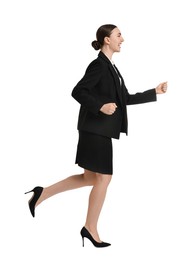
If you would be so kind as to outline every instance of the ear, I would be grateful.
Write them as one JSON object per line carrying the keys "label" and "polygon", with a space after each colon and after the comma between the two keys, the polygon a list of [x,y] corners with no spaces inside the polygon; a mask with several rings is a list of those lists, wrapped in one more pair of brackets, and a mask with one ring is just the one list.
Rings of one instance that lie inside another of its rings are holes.
{"label": "ear", "polygon": [[110,38],[106,36],[104,39],[104,43],[109,45],[110,43]]}

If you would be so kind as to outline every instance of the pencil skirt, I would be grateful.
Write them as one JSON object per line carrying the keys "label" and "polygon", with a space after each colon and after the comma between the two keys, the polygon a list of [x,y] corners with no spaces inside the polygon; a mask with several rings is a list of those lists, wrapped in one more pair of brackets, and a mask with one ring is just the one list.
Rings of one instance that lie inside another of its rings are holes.
{"label": "pencil skirt", "polygon": [[76,159],[75,163],[79,165],[81,167],[87,170],[89,170],[95,172],[95,173],[108,174],[112,175],[113,173],[113,161],[112,142],[111,138],[83,131],[79,131],[79,138],[77,148]]}

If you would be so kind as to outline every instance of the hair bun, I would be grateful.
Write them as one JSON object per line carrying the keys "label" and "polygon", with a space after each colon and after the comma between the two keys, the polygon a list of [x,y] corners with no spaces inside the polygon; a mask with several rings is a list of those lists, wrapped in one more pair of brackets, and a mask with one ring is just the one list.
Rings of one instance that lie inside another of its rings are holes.
{"label": "hair bun", "polygon": [[101,47],[101,43],[100,45],[99,41],[95,40],[91,43],[92,47],[96,50],[99,50]]}

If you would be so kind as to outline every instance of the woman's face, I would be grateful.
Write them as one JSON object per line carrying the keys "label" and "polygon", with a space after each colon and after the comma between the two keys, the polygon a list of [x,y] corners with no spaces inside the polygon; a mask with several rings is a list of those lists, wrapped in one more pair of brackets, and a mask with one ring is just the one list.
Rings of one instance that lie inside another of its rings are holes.
{"label": "woman's face", "polygon": [[120,52],[121,46],[121,45],[124,40],[119,29],[117,27],[113,29],[111,33],[110,37],[108,37],[109,42],[109,46],[113,53],[114,52]]}

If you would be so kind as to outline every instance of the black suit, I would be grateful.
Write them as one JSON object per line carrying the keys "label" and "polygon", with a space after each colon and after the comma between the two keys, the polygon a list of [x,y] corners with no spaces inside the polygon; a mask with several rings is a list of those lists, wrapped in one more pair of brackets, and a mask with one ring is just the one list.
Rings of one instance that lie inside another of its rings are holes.
{"label": "black suit", "polygon": [[[119,139],[120,132],[123,132],[127,134],[128,130],[127,114],[126,105],[137,104],[154,101],[156,101],[156,94],[155,89],[148,90],[142,93],[137,93],[133,95],[129,94],[122,77],[116,67],[117,73],[112,64],[108,58],[101,52],[98,53],[98,58],[92,61],[87,68],[84,76],[83,77],[74,88],[72,92],[72,96],[81,104],[79,115],[78,124],[78,131],[85,131],[108,137],[113,138]],[[107,115],[100,112],[100,108],[107,103],[116,103],[117,107],[115,113],[111,115]],[[119,76],[121,79],[121,86]]]}

